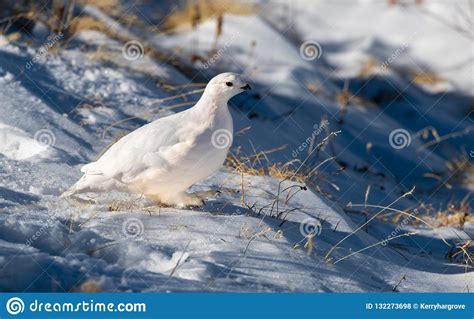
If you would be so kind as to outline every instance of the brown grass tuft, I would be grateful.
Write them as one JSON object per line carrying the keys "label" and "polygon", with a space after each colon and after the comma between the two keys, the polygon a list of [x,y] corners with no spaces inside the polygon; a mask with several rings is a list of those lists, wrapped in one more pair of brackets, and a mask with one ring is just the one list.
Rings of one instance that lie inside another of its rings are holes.
{"label": "brown grass tuft", "polygon": [[463,156],[451,160],[446,162],[446,164],[450,178],[447,182],[448,184],[461,185],[463,186],[474,185],[474,165],[472,161],[468,158],[467,154],[463,154]]}
{"label": "brown grass tuft", "polygon": [[71,27],[70,25],[70,30],[72,34],[76,34],[82,31],[88,30],[92,30],[101,32],[106,34],[110,34],[110,28],[104,23],[92,17],[88,16],[77,16],[72,22]]}
{"label": "brown grass tuft", "polygon": [[225,165],[233,169],[241,174],[256,176],[271,176],[283,180],[287,180],[299,182],[304,182],[307,177],[302,173],[296,172],[299,161],[295,160],[290,161],[284,164],[271,163],[267,157],[268,154],[284,149],[287,146],[285,145],[268,150],[259,152],[249,156],[245,156],[241,153],[240,148],[233,152],[229,152],[226,160]]}
{"label": "brown grass tuft", "polygon": [[364,78],[372,75],[375,74],[380,67],[380,62],[375,59],[376,58],[370,57],[369,58],[369,59],[363,63],[361,68],[359,76]]}
{"label": "brown grass tuft", "polygon": [[78,289],[79,292],[90,293],[99,292],[102,290],[99,283],[93,280],[89,280],[91,279],[87,280],[80,285]]}
{"label": "brown grass tuft", "polygon": [[471,215],[472,208],[469,203],[468,199],[471,198],[469,194],[463,201],[458,204],[450,203],[447,208],[443,211],[436,213],[435,220],[438,226],[445,226],[458,227],[462,228],[466,222],[474,223],[474,216]]}
{"label": "brown grass tuft", "polygon": [[474,265],[474,246],[472,245],[473,241],[471,240],[466,240],[468,241],[459,243],[448,252],[447,257],[451,262],[460,263],[465,264],[467,270],[469,266]]}
{"label": "brown grass tuft", "polygon": [[183,26],[190,26],[194,27],[198,24],[208,19],[221,16],[226,13],[240,15],[251,15],[254,11],[254,7],[250,5],[228,0],[188,0],[185,6],[181,9],[175,12],[167,18],[164,24],[165,29],[170,30]]}
{"label": "brown grass tuft", "polygon": [[[418,216],[424,220],[428,221],[433,227],[452,227],[463,228],[466,223],[474,223],[474,217],[471,212],[472,212],[472,208],[470,202],[473,194],[467,194],[461,201],[457,203],[453,201],[449,202],[446,208],[442,210],[440,210],[430,205],[421,204],[416,210],[416,211],[420,212]],[[417,220],[413,220],[414,224]]]}
{"label": "brown grass tuft", "polygon": [[96,7],[109,15],[114,16],[118,16],[122,14],[123,12],[122,6],[120,1],[118,0],[78,0],[79,4],[84,5],[91,5]]}
{"label": "brown grass tuft", "polygon": [[444,79],[440,77],[435,73],[431,71],[421,71],[419,72],[413,72],[412,75],[413,82],[420,85],[426,85],[431,86],[435,85],[444,81]]}

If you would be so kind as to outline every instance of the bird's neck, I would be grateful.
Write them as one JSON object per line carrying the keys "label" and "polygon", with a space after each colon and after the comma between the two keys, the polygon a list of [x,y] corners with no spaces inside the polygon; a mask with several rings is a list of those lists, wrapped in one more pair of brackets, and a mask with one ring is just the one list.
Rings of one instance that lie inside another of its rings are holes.
{"label": "bird's neck", "polygon": [[217,97],[206,92],[205,91],[197,103],[194,108],[199,112],[200,112],[204,115],[208,115],[215,114],[222,112],[228,112],[228,108],[227,104],[229,99],[226,97]]}
{"label": "bird's neck", "polygon": [[192,112],[196,113],[194,117],[195,117],[201,125],[208,127],[212,127],[223,128],[230,130],[229,126],[232,127],[232,120],[229,109],[227,103],[229,99],[216,99],[215,97],[204,94],[193,108]]}

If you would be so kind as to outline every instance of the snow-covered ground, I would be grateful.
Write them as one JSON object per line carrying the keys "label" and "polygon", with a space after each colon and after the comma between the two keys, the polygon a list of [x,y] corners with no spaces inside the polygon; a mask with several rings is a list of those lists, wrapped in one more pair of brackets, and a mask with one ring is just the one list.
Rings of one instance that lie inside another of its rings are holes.
{"label": "snow-covered ground", "polygon": [[[457,245],[468,242],[474,234],[473,224],[468,222],[462,227],[429,227],[417,218],[433,223],[420,209],[430,205],[441,211],[466,199],[469,212],[472,205],[472,171],[451,171],[446,161],[474,157],[474,58],[473,35],[460,30],[472,30],[464,16],[473,17],[466,1],[423,1],[421,5],[405,4],[390,7],[387,1],[252,1],[259,5],[253,15],[225,15],[215,51],[216,19],[208,19],[194,28],[183,27],[169,34],[153,32],[151,26],[126,28],[95,7],[78,8],[79,12],[97,17],[122,36],[132,37],[148,50],[136,60],[124,59],[123,43],[102,32],[84,31],[69,39],[67,46],[45,52],[38,47],[52,41],[45,27],[38,24],[29,34],[14,42],[0,35],[0,291],[77,291],[93,289],[111,291],[471,291],[473,286],[472,261],[466,264],[463,251],[449,259]],[[200,95],[193,92],[217,73],[226,71],[242,72],[255,89],[230,101],[236,133],[232,150],[248,156],[285,145],[283,149],[265,155],[269,162],[281,165],[294,160],[296,170],[301,163],[320,172],[303,183],[274,177],[242,174],[230,167],[223,167],[219,173],[193,187],[192,191],[220,190],[199,209],[158,208],[137,195],[117,193],[88,195],[75,200],[57,197],[80,177],[80,166],[95,159],[102,150],[125,133],[152,120],[189,107]],[[143,18],[146,24],[159,24],[148,12],[172,10],[167,1],[154,1],[146,11],[140,6],[126,8]],[[350,94],[345,112],[340,112],[343,94]],[[155,59],[152,51],[165,52],[170,58]],[[328,143],[318,150],[314,147],[329,135]],[[400,144],[392,138],[394,133],[402,132]],[[417,216],[398,215],[394,208]],[[377,216],[382,207],[392,205]],[[401,197],[415,187],[412,194]]]}

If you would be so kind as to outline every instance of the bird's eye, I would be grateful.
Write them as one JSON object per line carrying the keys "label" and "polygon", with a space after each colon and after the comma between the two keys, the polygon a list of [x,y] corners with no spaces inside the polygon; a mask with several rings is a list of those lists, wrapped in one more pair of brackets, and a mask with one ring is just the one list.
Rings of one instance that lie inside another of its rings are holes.
{"label": "bird's eye", "polygon": [[232,87],[233,85],[233,83],[231,82],[226,82],[226,84],[228,87]]}

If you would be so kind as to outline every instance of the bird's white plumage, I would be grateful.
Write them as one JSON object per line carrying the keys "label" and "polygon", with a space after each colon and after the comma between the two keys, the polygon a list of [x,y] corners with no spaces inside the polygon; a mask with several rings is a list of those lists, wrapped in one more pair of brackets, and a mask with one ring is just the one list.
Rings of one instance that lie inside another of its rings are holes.
{"label": "bird's white plumage", "polygon": [[[85,175],[63,195],[67,196],[78,193],[117,190],[142,194],[158,202],[171,205],[199,205],[203,202],[200,197],[185,192],[191,185],[209,176],[219,169],[224,161],[231,143],[233,131],[232,119],[226,102],[233,96],[249,88],[235,73],[223,73],[213,78],[208,84],[202,96],[195,106],[185,111],[152,122],[128,134],[112,146],[95,162],[85,165],[81,170]],[[223,146],[222,141],[227,142]]]}

